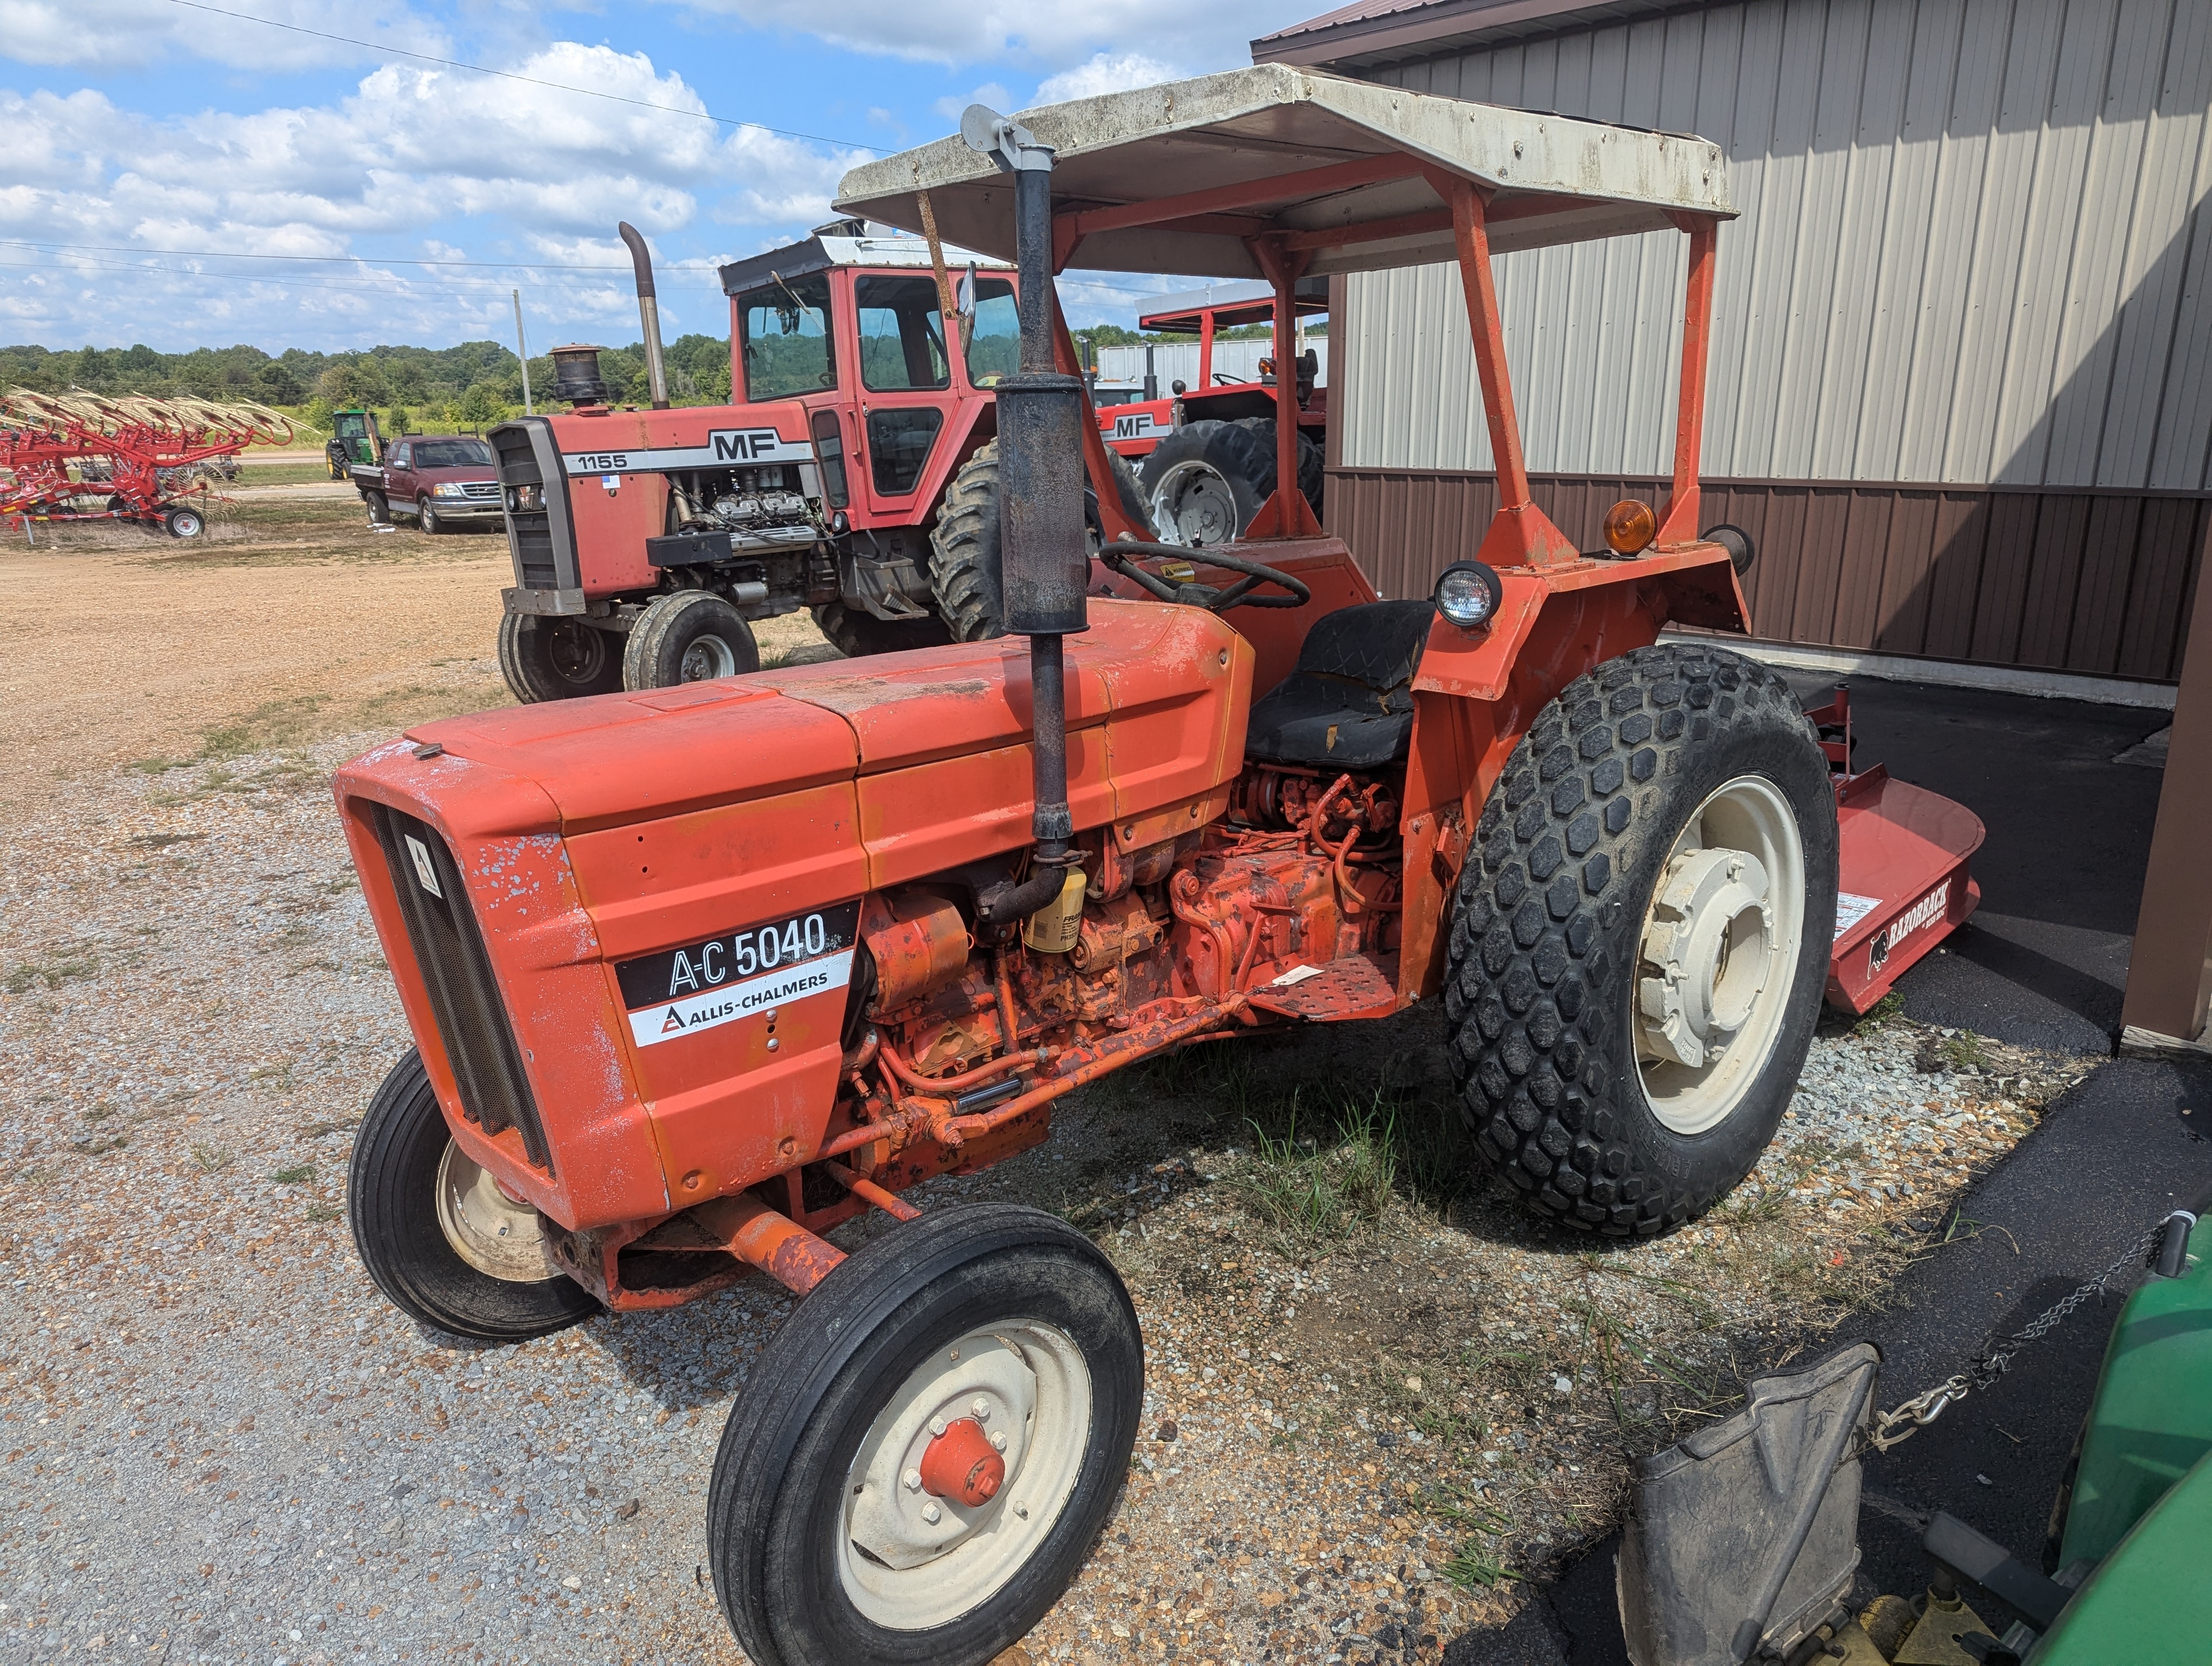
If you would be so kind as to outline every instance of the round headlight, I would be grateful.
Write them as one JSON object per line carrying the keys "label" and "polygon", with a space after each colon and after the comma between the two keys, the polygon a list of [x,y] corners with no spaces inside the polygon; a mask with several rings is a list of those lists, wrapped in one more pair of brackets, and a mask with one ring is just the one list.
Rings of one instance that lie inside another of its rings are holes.
{"label": "round headlight", "polygon": [[1502,601],[1502,584],[1495,571],[1480,562],[1462,562],[1447,568],[1438,579],[1432,595],[1436,609],[1446,620],[1466,629],[1486,628],[1492,622]]}
{"label": "round headlight", "polygon": [[1632,499],[1618,502],[1607,510],[1603,521],[1603,535],[1607,546],[1620,556],[1634,556],[1650,545],[1656,535],[1657,526],[1655,512],[1649,504]]}

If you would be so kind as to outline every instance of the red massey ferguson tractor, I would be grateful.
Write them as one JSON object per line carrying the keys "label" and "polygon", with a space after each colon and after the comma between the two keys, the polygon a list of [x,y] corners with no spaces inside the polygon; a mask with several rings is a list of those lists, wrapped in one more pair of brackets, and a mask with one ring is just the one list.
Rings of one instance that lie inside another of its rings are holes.
{"label": "red massey ferguson tractor", "polygon": [[[919,1208],[900,1194],[1042,1141],[1060,1095],[1190,1043],[1432,1007],[1483,1158],[1544,1213],[1599,1234],[1656,1235],[1708,1210],[1759,1159],[1790,1097],[1824,994],[1863,1006],[1972,908],[1972,817],[1934,795],[1848,768],[1848,735],[1826,742],[1776,674],[1720,647],[1657,644],[1664,623],[1743,630],[1740,534],[1699,538],[1697,459],[1717,224],[1730,214],[1721,152],[1703,141],[1442,100],[1267,66],[1032,111],[1020,125],[971,109],[962,134],[849,173],[842,205],[1019,260],[1020,360],[996,387],[1005,637],[438,722],[354,760],[336,784],[344,828],[416,1045],[391,1072],[357,1134],[348,1202],[360,1256],[389,1298],[428,1327],[495,1342],[702,1297],[757,1269],[804,1297],[763,1349],[729,1417],[709,1489],[708,1550],[722,1610],[758,1666],[976,1665],[1025,1634],[1079,1567],[1126,1474],[1143,1396],[1144,1350],[1131,1301],[1101,1250],[1056,1216],[1002,1204]],[[1199,552],[1121,538],[1089,553],[1080,459],[1086,410],[1050,304],[1052,271],[1073,258],[1090,267],[1267,279],[1455,259],[1499,472],[1497,515],[1428,598],[1383,601],[1295,492],[1275,494],[1239,544]],[[1530,499],[1491,279],[1492,252],[1674,228],[1686,233],[1689,277],[1674,475],[1664,512],[1624,505],[1604,549],[1579,550]],[[848,1255],[824,1234],[868,1210],[890,1225]],[[1838,935],[1838,882],[1869,906]]]}
{"label": "red massey ferguson tractor", "polygon": [[[641,235],[624,224],[634,257],[653,398],[648,410],[611,405],[592,347],[556,349],[556,393],[574,409],[495,429],[516,582],[506,593],[499,657],[511,690],[526,702],[621,690],[642,690],[755,670],[759,658],[750,623],[807,606],[829,639],[848,656],[997,635],[999,531],[995,387],[1018,364],[1016,273],[1001,263],[846,219],[824,226],[805,242],[721,268],[731,304],[734,404],[668,409],[651,265]],[[1095,537],[1151,535],[1131,467],[1094,435],[1085,449],[1087,516]]]}
{"label": "red massey ferguson tractor", "polygon": [[[1139,315],[1138,327],[1148,333],[1190,337],[1197,350],[1197,386],[1176,379],[1162,396],[1154,374],[1137,387],[1092,392],[1110,449],[1135,465],[1145,509],[1162,540],[1190,547],[1224,544],[1242,534],[1274,490],[1277,464],[1275,357],[1261,356],[1255,376],[1247,379],[1216,368],[1216,338],[1222,331],[1273,322],[1277,299],[1271,285],[1255,281],[1164,297]],[[1310,348],[1293,356],[1298,435],[1297,477],[1299,489],[1316,514],[1322,510],[1328,391],[1318,384],[1318,355]],[[1302,320],[1328,309],[1328,280],[1309,277],[1295,286],[1295,311]]]}

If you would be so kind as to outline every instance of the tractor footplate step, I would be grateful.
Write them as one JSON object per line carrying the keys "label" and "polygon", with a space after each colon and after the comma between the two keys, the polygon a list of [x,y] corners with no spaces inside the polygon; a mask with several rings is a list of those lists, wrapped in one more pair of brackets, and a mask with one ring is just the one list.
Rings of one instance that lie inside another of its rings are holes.
{"label": "tractor footplate step", "polygon": [[1259,980],[1249,996],[1252,1006],[1285,1016],[1317,1021],[1341,1020],[1388,1013],[1396,1008],[1397,955],[1352,955],[1317,968],[1293,965],[1270,980]]}

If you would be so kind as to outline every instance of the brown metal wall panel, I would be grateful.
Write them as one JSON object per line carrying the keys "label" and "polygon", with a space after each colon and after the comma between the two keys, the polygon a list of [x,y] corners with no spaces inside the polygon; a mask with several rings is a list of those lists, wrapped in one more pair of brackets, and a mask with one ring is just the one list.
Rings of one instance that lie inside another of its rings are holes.
{"label": "brown metal wall panel", "polygon": [[1973,635],[1985,552],[1992,519],[1993,502],[1988,494],[1978,491],[1944,491],[1939,497],[1934,535],[1933,569],[1929,587],[1929,614],[1923,632],[1923,652],[1937,657],[1963,660],[1973,658]]}
{"label": "brown metal wall panel", "polygon": [[1844,519],[1841,534],[1837,587],[1831,629],[1838,642],[1867,649],[1876,646],[1883,620],[1883,592],[1895,494],[1887,491],[1870,492],[1855,489],[1839,496]]}
{"label": "brown metal wall panel", "polygon": [[2069,666],[2069,645],[2073,628],[2090,502],[2087,494],[2045,495],[2040,501],[2017,654],[2021,663],[2060,666]]}
{"label": "brown metal wall panel", "polygon": [[1927,635],[1941,501],[1940,494],[1926,491],[1896,492],[1890,510],[1874,646],[1881,652],[1914,655],[1928,653]]}
{"label": "brown metal wall panel", "polygon": [[2145,503],[2138,533],[2138,555],[2131,577],[2115,670],[2128,677],[2170,677],[2178,673],[2183,622],[2188,617],[2189,580],[2203,523],[2209,519],[2206,504],[2179,500],[2152,500]]}
{"label": "brown metal wall panel", "polygon": [[[1994,488],[1900,483],[1722,480],[1705,486],[1702,520],[1743,527],[1759,555],[1744,585],[1756,635],[1813,644],[2167,681],[2179,678],[2182,630],[2212,538],[2212,496],[2113,489]],[[1326,500],[1328,527],[1345,538],[1384,595],[1424,596],[1445,564],[1474,556],[1497,508],[1492,477],[1454,470],[1332,468]],[[1532,478],[1532,496],[1580,548],[1599,548],[1604,509],[1625,496],[1662,502],[1664,482],[1617,475],[1551,475]]]}
{"label": "brown metal wall panel", "polygon": [[2110,675],[2117,670],[2133,569],[2139,556],[2139,538],[2145,502],[2140,498],[2096,497],[2089,503],[2067,662],[2069,670]]}

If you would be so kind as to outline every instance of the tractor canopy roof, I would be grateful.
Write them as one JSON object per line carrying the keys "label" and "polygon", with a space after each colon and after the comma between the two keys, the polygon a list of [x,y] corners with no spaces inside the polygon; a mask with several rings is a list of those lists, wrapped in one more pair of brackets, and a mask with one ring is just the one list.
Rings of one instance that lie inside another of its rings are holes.
{"label": "tractor canopy roof", "polygon": [[[1449,260],[1455,252],[1449,214],[1428,170],[1470,181],[1488,198],[1489,246],[1496,252],[1683,227],[1684,219],[1733,218],[1722,150],[1701,138],[1446,99],[1273,64],[1024,111],[1017,119],[1056,154],[1052,190],[1064,235],[1073,240],[1062,261],[1083,268],[1241,279],[1264,277],[1251,242],[1269,237],[1315,251],[1307,273],[1380,270]],[[840,184],[839,211],[910,228],[922,224],[917,194],[927,190],[945,239],[1007,258],[1013,255],[1013,190],[994,161],[955,136],[853,169]]]}
{"label": "tractor canopy roof", "polygon": [[[1196,335],[1200,331],[1203,313],[1212,313],[1217,328],[1224,329],[1270,321],[1273,314],[1276,297],[1272,285],[1263,281],[1217,283],[1199,289],[1164,295],[1146,304],[1138,315],[1138,327],[1144,331]],[[1300,278],[1296,288],[1294,306],[1299,314],[1325,314],[1328,309],[1328,282],[1325,277]]]}
{"label": "tractor canopy roof", "polygon": [[[931,269],[933,263],[926,240],[884,226],[871,227],[857,218],[836,221],[818,228],[803,242],[722,265],[718,271],[726,294],[734,295],[780,277],[787,281],[832,268],[848,267]],[[944,251],[949,264],[963,269],[971,265],[1002,271],[1008,264],[991,257],[948,245]]]}

